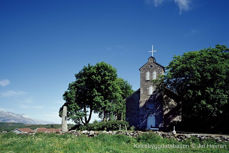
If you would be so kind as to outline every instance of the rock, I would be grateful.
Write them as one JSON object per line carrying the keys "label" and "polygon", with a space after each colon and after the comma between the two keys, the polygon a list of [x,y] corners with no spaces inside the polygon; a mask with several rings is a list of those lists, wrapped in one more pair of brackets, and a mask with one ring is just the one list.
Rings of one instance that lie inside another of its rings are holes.
{"label": "rock", "polygon": [[106,131],[102,131],[103,134],[108,134],[108,132]]}
{"label": "rock", "polygon": [[79,132],[75,132],[74,135],[79,136],[82,134]]}
{"label": "rock", "polygon": [[204,136],[200,136],[199,139],[201,140],[205,140],[205,137]]}
{"label": "rock", "polygon": [[108,134],[112,134],[112,131],[108,131]]}
{"label": "rock", "polygon": [[113,134],[117,134],[117,131],[113,131]]}
{"label": "rock", "polygon": [[187,138],[191,138],[191,135],[187,134],[185,134],[186,139]]}
{"label": "rock", "polygon": [[95,132],[93,131],[89,131],[89,132],[88,136],[93,137],[95,134]]}
{"label": "rock", "polygon": [[89,131],[85,130],[81,132],[83,134],[87,134],[88,132]]}
{"label": "rock", "polygon": [[73,134],[77,131],[75,130],[70,130],[72,131],[68,131],[68,133]]}
{"label": "rock", "polygon": [[[153,133],[158,135],[163,138],[169,138],[175,139],[178,141],[182,141],[192,137],[198,138],[199,140],[214,139],[215,141],[222,142],[228,142],[229,140],[229,136],[225,135],[207,134],[196,134],[178,133],[174,134],[171,132],[167,132],[157,131],[153,132],[135,131],[86,131],[88,130],[80,131],[72,130],[67,132],[70,134],[73,134],[77,136],[78,136],[83,134],[88,136],[91,137],[97,136],[99,134],[104,133],[102,134],[118,135],[118,134],[125,135],[132,137],[137,137],[142,134],[145,133]],[[6,132],[5,130],[4,132]]]}

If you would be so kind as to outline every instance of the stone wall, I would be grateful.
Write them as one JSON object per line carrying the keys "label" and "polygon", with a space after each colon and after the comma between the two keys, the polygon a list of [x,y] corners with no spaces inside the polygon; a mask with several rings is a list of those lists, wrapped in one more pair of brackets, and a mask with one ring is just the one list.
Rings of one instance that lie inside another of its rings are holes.
{"label": "stone wall", "polygon": [[229,142],[229,135],[211,134],[206,134],[190,133],[192,134],[184,133],[180,133],[174,134],[170,132],[165,132],[155,131],[157,132],[150,131],[146,132],[140,131],[85,131],[77,131],[73,130],[68,132],[68,133],[73,134],[77,136],[84,135],[91,137],[92,137],[96,136],[100,134],[118,135],[126,135],[132,137],[138,137],[138,136],[146,133],[151,134],[153,134],[152,133],[160,136],[163,138],[175,139],[178,141],[183,141],[192,137],[196,138],[200,140],[212,139],[217,141],[218,142]]}

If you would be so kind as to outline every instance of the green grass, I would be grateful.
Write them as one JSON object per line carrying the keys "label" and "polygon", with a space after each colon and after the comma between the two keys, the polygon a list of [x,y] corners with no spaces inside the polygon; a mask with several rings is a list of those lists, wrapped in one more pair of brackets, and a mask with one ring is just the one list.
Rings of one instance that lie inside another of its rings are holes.
{"label": "green grass", "polygon": [[[5,131],[9,132],[17,128],[29,128],[33,129],[40,128],[61,128],[61,124],[31,124],[15,123],[10,123],[0,122],[0,133],[1,131]],[[68,127],[70,128],[75,125],[71,124],[68,124]]]}
{"label": "green grass", "polygon": [[[198,141],[198,139],[192,138],[182,142],[179,142],[173,139],[164,139],[152,133],[148,134],[144,134],[136,138],[129,137],[124,135],[111,135],[101,134],[95,137],[78,136],[78,137],[68,134],[63,135],[51,134],[20,135],[18,135],[11,133],[7,133],[3,134],[0,134],[0,153],[55,153],[66,153],[64,152],[73,153],[81,152],[100,153],[138,153],[165,152],[173,153],[194,152],[217,152],[221,153],[225,152],[229,152],[229,143],[218,143],[213,140]],[[194,146],[198,147],[201,144],[202,148],[188,148],[184,149],[172,148],[166,148],[156,149],[151,147],[165,145],[179,145]],[[221,149],[216,147],[215,149],[207,147],[203,148],[208,144],[208,145],[225,145],[226,147]]]}

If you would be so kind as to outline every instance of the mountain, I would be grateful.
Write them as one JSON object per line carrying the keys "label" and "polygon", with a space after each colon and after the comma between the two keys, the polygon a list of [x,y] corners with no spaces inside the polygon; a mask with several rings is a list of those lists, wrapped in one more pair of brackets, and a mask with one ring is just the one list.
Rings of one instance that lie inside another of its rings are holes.
{"label": "mountain", "polygon": [[4,122],[17,123],[32,124],[53,124],[53,123],[45,121],[37,120],[25,117],[23,115],[19,114],[14,114],[16,113],[1,111],[0,109],[0,122]]}

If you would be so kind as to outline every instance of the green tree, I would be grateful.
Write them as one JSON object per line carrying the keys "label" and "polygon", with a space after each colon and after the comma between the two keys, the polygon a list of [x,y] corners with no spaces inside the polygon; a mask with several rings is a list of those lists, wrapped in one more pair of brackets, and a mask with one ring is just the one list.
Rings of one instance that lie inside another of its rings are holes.
{"label": "green tree", "polygon": [[226,119],[228,124],[228,120],[229,86],[229,50],[226,46],[217,44],[215,48],[209,48],[198,51],[194,51],[185,53],[181,56],[175,56],[167,68],[167,73],[164,77],[165,86],[178,94],[182,102],[180,105],[182,105],[182,117],[183,123],[193,129],[199,128],[206,129],[214,129],[224,125]]}
{"label": "green tree", "polygon": [[97,105],[95,112],[98,112],[99,114],[103,114],[103,121],[105,121],[109,119],[113,114],[116,110],[117,103],[121,100],[121,91],[117,83],[116,84],[117,74],[116,69],[114,68],[110,65],[103,62],[102,62],[95,65],[95,72],[96,72],[94,84],[95,85],[93,89],[97,91],[97,96],[96,94],[95,100]]}
{"label": "green tree", "polygon": [[126,109],[126,98],[130,96],[133,92],[132,87],[129,83],[121,78],[119,78],[116,80],[119,87],[121,91],[121,96],[122,98],[117,105],[117,109],[115,110],[117,110],[115,114],[116,114],[117,120],[123,120],[125,119]]}
{"label": "green tree", "polygon": [[115,116],[117,111],[120,107],[122,101],[123,103],[122,91],[117,82],[117,73],[115,68],[108,64],[103,62],[99,62],[95,66],[89,65],[84,67],[79,73],[75,75],[76,81],[69,84],[68,90],[64,93],[63,97],[66,102],[60,109],[60,114],[61,116],[62,107],[65,105],[68,109],[68,119],[72,119],[75,123],[80,124],[88,124],[91,118],[92,112],[99,113],[102,117],[104,121],[109,120],[114,114]]}

